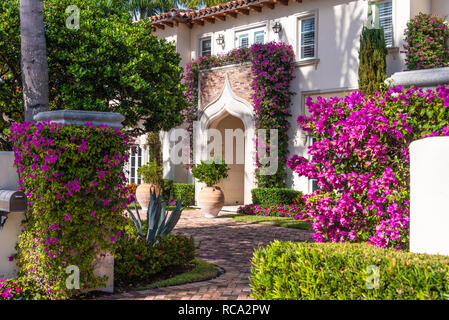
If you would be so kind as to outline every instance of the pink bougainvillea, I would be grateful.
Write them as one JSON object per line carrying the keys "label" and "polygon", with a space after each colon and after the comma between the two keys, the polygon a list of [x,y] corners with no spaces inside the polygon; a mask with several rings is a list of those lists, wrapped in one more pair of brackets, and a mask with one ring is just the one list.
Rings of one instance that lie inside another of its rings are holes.
{"label": "pink bougainvillea", "polygon": [[29,208],[26,222],[18,243],[17,264],[20,269],[19,275],[32,279],[52,298],[67,298],[75,292],[66,288],[65,281],[66,277],[65,268],[71,264],[79,267],[82,281],[92,287],[97,286],[105,280],[93,275],[92,264],[99,252],[113,250],[113,244],[118,236],[117,231],[122,225],[125,218],[117,208],[122,208],[134,200],[126,187],[123,166],[128,159],[129,139],[125,133],[117,129],[102,125],[96,127],[89,123],[82,125],[64,125],[47,122],[34,124],[30,122],[12,124],[10,138],[14,146],[15,165],[19,174],[19,189],[24,191],[28,199]]}
{"label": "pink bougainvillea", "polygon": [[312,179],[317,179],[319,189],[313,194],[305,196],[306,203],[305,208],[297,218],[303,219],[306,215],[313,221],[314,239],[319,242],[365,241],[380,247],[408,248],[409,214],[409,161],[408,146],[414,140],[428,136],[449,135],[449,88],[444,86],[433,90],[393,88],[382,94],[378,93],[373,97],[365,97],[363,93],[355,92],[343,98],[334,97],[326,99],[320,97],[314,102],[309,98],[306,103],[311,116],[300,116],[297,121],[300,128],[317,139],[308,149],[311,159],[296,155],[290,158],[287,163],[288,167],[299,175]]}

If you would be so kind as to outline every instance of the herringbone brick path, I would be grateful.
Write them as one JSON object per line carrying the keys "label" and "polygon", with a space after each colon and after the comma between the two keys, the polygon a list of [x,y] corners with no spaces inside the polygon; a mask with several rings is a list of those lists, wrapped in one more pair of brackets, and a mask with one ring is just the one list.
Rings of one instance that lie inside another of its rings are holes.
{"label": "herringbone brick path", "polygon": [[173,232],[194,237],[196,244],[201,243],[198,258],[221,267],[225,270],[224,274],[212,280],[176,286],[140,291],[134,291],[105,297],[101,299],[136,299],[157,300],[161,299],[168,300],[218,300],[241,299],[250,299],[250,289],[248,277],[250,276],[251,260],[254,249],[259,245],[267,245],[271,240],[278,239],[284,241],[312,241],[312,232],[303,230],[278,227],[268,225],[237,222],[230,218],[222,218],[210,219],[204,218],[199,210],[188,210],[183,212],[181,218]]}

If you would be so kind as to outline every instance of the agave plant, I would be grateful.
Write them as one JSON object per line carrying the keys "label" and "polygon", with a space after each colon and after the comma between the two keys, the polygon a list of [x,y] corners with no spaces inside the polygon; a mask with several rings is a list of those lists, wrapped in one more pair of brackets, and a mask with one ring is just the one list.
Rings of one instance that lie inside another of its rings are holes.
{"label": "agave plant", "polygon": [[136,204],[134,201],[134,207],[136,211],[136,217],[128,207],[127,209],[137,230],[138,235],[141,239],[145,239],[146,243],[156,244],[160,235],[162,237],[171,232],[178,222],[182,212],[182,198],[178,201],[176,206],[169,216],[166,203],[162,200],[161,195],[157,196],[154,190],[150,190],[150,197],[151,201],[147,213],[147,220],[146,218],[147,230],[146,235],[143,234],[142,221]]}

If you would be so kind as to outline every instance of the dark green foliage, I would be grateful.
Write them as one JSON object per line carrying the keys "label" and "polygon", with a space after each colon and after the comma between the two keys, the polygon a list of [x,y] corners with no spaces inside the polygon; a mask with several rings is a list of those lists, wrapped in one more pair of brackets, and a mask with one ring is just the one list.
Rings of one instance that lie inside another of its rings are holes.
{"label": "dark green foliage", "polygon": [[139,167],[137,172],[139,176],[141,176],[144,183],[149,183],[157,185],[159,188],[162,184],[162,181],[163,167],[158,165],[156,162],[150,162],[146,164]]}
{"label": "dark green foliage", "polygon": [[138,236],[148,244],[156,245],[159,238],[165,236],[173,230],[180,218],[182,211],[182,198],[177,201],[176,207],[172,210],[170,216],[169,214],[166,203],[162,201],[162,195],[156,196],[155,190],[150,190],[150,197],[151,201],[148,209],[146,213],[146,233],[144,230],[143,226],[145,222],[142,223],[137,205],[135,204],[134,208],[136,212],[136,216],[127,206],[127,210],[136,228]]}
{"label": "dark green foliage", "polygon": [[383,29],[379,28],[379,29],[364,27],[361,35],[359,56],[360,62],[358,74],[359,74],[359,90],[368,95],[381,91],[382,86],[387,77],[386,70],[386,59],[388,52],[386,47]]}
{"label": "dark green foliage", "polygon": [[[186,106],[184,91],[185,87],[181,83],[183,69],[179,66],[180,58],[175,46],[152,35],[149,19],[133,24],[130,13],[124,9],[106,6],[107,0],[45,0],[44,5],[44,17],[46,26],[47,52],[49,73],[50,109],[70,109],[119,112],[126,117],[124,124],[135,136],[151,131],[167,130],[182,123],[184,119],[182,111]],[[23,99],[20,66],[20,37],[19,0],[1,0],[0,5],[0,100],[0,149],[6,149],[11,147],[2,134],[12,121],[23,122]],[[66,28],[66,21],[71,14],[65,12],[69,5],[76,5],[80,11],[80,29]],[[142,126],[136,126],[142,120]]]}
{"label": "dark green foliage", "polygon": [[[168,201],[172,199],[173,199],[172,196],[173,180],[169,179],[162,179],[162,183],[161,188],[162,196],[163,200]],[[183,202],[185,205],[185,202],[183,198]],[[179,198],[180,200],[180,197]]]}
{"label": "dark green foliage", "polygon": [[159,132],[148,132],[147,142],[149,147],[149,150],[150,160],[157,163],[157,165],[162,166],[162,148],[161,141],[159,136]]}
{"label": "dark green foliage", "polygon": [[193,177],[197,179],[201,182],[204,182],[208,187],[212,187],[220,181],[228,176],[228,172],[229,168],[223,160],[214,159],[210,161],[201,161],[201,163],[192,168],[192,173]]}
{"label": "dark green foliage", "polygon": [[[131,231],[118,241],[114,259],[114,277],[116,285],[124,285],[139,281],[145,281],[168,267],[179,265],[191,262],[195,257],[195,247],[193,237],[188,238],[182,235],[168,235],[159,239],[157,246],[149,246],[141,238],[136,235],[134,231]],[[128,230],[136,229],[129,225]]]}
{"label": "dark green foliage", "polygon": [[252,198],[252,203],[255,205],[259,205],[267,207],[275,206],[280,205],[285,205],[294,204],[295,200],[298,196],[302,196],[302,193],[299,191],[287,188],[256,188],[251,190]]}
{"label": "dark green foliage", "polygon": [[187,206],[191,206],[195,205],[195,186],[194,184],[174,183],[172,185],[172,197],[175,199],[183,199],[183,205],[187,207]]}
{"label": "dark green foliage", "polygon": [[[389,249],[383,249],[362,244],[336,244],[298,243],[273,241],[269,246],[256,249],[252,261],[253,265],[250,280],[252,291],[252,296],[258,299],[278,299],[311,300],[319,299],[358,300],[446,299],[449,292],[449,257],[434,255],[417,254]],[[379,268],[377,273],[379,281],[375,282],[376,274],[375,267]]]}

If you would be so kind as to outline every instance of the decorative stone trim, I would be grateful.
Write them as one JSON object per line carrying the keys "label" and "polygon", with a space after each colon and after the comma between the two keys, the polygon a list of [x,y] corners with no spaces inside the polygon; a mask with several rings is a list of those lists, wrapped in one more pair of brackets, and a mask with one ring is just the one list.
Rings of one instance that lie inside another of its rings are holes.
{"label": "decorative stone trim", "polygon": [[410,71],[398,72],[392,75],[391,78],[387,79],[387,83],[390,83],[390,86],[396,86],[400,85],[404,87],[418,86],[424,88],[431,88],[435,87],[439,85],[449,84],[449,66],[444,68],[440,68]]}
{"label": "decorative stone trim", "polygon": [[297,67],[301,67],[314,65],[316,67],[320,61],[320,59],[316,58],[315,59],[311,59],[301,60],[296,61],[295,64]]}
{"label": "decorative stone trim", "polygon": [[83,125],[86,123],[91,123],[96,126],[101,125],[101,124],[116,128],[121,128],[123,127],[121,123],[125,120],[125,117],[119,113],[107,112],[86,111],[80,110],[57,110],[51,111],[41,112],[34,116],[34,121],[43,121],[48,120],[54,123],[70,124]]}

